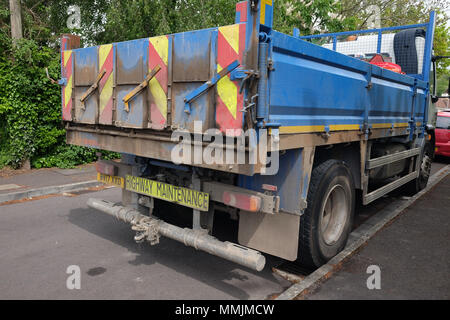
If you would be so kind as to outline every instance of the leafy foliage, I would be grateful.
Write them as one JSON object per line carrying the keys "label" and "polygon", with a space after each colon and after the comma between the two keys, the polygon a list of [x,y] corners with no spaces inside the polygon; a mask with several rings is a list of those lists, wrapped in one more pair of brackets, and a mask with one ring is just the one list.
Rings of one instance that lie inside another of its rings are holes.
{"label": "leafy foliage", "polygon": [[341,9],[341,3],[333,0],[317,0],[311,1],[284,0],[282,1],[275,1],[275,19],[274,23],[275,27],[278,31],[290,34],[295,26],[300,29],[301,34],[306,35],[329,32],[336,32],[345,30],[354,29],[356,20],[352,17],[338,17],[337,14]]}
{"label": "leafy foliage", "polygon": [[[49,167],[53,166],[70,167],[95,160],[95,151],[87,148],[69,146],[65,144],[65,131],[61,122],[61,96],[60,88],[49,81],[46,76],[45,69],[47,67],[52,78],[60,78],[60,59],[58,50],[48,45],[44,45],[35,39],[21,39],[14,47],[6,29],[1,27],[0,35],[0,166],[9,165],[15,168],[20,167],[25,159],[29,159],[34,167]],[[41,25],[24,34],[29,36],[48,33]],[[25,12],[24,25],[26,30],[29,23]],[[7,10],[3,7],[0,13],[4,18]],[[111,156],[118,156],[110,153]]]}
{"label": "leafy foliage", "polygon": [[48,67],[54,75],[59,66],[58,56],[52,49],[38,46],[35,41],[23,39],[18,43],[17,48],[12,49],[11,43],[4,44],[12,56],[0,62],[0,113],[4,127],[4,134],[7,138],[7,147],[10,152],[10,158],[8,162],[14,167],[19,167],[24,159],[33,158],[51,152],[54,145],[63,140],[64,132],[60,125],[59,105],[60,101],[58,88],[50,84],[45,75],[44,67]]}
{"label": "leafy foliage", "polygon": [[17,48],[12,48],[11,43],[2,43],[9,48],[10,57],[0,61],[0,114],[2,126],[1,139],[2,151],[1,164],[8,164],[16,168],[21,166],[23,160],[30,159],[33,166],[38,167],[48,167],[52,166],[69,167],[95,160],[95,150],[65,145],[65,131],[61,124],[60,97],[60,89],[46,78],[45,67],[48,67],[49,73],[56,79],[59,75],[59,54],[54,50],[48,47],[38,46],[36,41],[24,39],[17,43]]}

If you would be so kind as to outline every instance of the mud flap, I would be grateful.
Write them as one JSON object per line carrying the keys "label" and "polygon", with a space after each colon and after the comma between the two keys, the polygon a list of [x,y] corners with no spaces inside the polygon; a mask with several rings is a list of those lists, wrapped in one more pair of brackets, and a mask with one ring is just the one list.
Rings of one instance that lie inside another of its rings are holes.
{"label": "mud flap", "polygon": [[300,216],[291,214],[280,213],[275,215],[258,213],[257,214],[249,212],[240,211],[238,240],[239,244],[291,261],[295,261],[297,257],[299,234]]}

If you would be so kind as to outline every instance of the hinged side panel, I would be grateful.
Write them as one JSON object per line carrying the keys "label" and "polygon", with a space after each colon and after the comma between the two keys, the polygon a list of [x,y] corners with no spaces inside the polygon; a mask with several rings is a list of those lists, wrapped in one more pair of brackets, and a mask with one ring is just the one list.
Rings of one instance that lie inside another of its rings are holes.
{"label": "hinged side panel", "polygon": [[93,91],[83,102],[81,101],[90,88],[95,84],[98,74],[98,47],[90,47],[81,49],[73,50],[74,75],[73,79],[74,85],[75,121],[79,123],[92,124],[96,124],[98,117],[98,90]]}
{"label": "hinged side panel", "polygon": [[185,100],[188,95],[208,81],[214,76],[215,68],[215,58],[217,33],[215,29],[202,30],[175,34],[173,37],[173,83],[172,96],[173,106],[172,125],[174,129],[186,129],[190,131],[194,131],[194,121],[201,121],[204,129],[214,127],[214,90],[208,90],[191,102],[191,106],[189,114],[185,112]]}
{"label": "hinged side panel", "polygon": [[143,90],[132,98],[129,102],[127,109],[124,98],[144,81],[148,72],[148,52],[149,43],[148,38],[124,42],[116,44],[116,68],[117,72],[116,77],[116,83],[115,102],[116,106],[115,125],[119,127],[136,128],[147,128],[149,119],[148,114],[148,94],[147,90]]}

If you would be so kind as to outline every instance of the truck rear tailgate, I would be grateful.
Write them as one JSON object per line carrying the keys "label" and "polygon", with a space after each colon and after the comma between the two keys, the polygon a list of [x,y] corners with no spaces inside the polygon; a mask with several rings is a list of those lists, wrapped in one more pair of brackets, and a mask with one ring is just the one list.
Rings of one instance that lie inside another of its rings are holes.
{"label": "truck rear tailgate", "polygon": [[[243,127],[243,94],[239,93],[239,80],[232,81],[230,72],[216,83],[217,85],[202,92],[191,101],[187,110],[185,100],[188,95],[209,81],[236,60],[242,69],[244,52],[246,44],[246,23],[239,23],[234,25],[110,44],[62,51],[63,96],[63,120],[79,124],[100,125],[124,128],[161,130],[180,129],[194,130],[194,121],[202,121],[203,129],[218,128],[225,133],[227,129],[239,129]],[[145,81],[149,74],[159,66],[159,71],[147,84]],[[146,88],[134,92],[141,84]]]}

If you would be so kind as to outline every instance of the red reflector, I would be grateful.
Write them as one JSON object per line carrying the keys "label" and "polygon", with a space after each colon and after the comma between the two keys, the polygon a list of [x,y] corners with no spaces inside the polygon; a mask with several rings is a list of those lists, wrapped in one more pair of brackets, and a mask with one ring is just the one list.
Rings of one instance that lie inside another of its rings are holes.
{"label": "red reflector", "polygon": [[117,171],[115,166],[107,163],[100,161],[96,163],[96,168],[97,172],[104,174],[113,176],[117,175]]}
{"label": "red reflector", "polygon": [[241,209],[247,211],[254,212],[258,212],[261,207],[261,198],[257,196],[251,195],[224,191],[222,199],[224,204]]}
{"label": "red reflector", "polygon": [[277,186],[273,185],[263,184],[262,187],[263,190],[276,192],[277,190]]}

